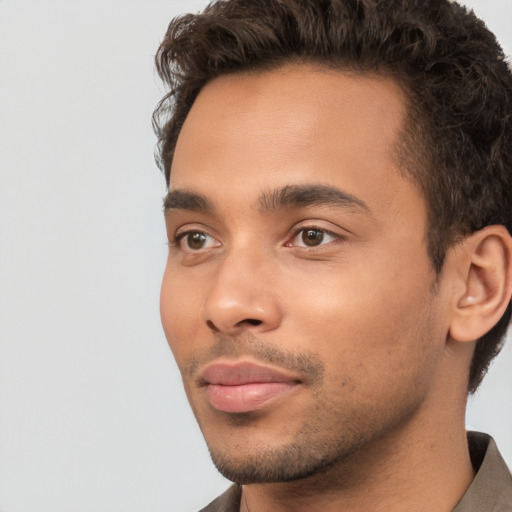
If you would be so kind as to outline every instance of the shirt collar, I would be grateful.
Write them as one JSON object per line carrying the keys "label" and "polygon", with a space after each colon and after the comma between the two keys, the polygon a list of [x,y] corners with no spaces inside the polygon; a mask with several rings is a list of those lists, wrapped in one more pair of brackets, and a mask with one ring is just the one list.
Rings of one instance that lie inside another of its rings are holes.
{"label": "shirt collar", "polygon": [[512,509],[512,476],[493,439],[489,435],[473,432],[468,432],[468,442],[472,463],[476,473],[472,483],[453,512],[480,512],[484,510],[488,512],[499,512]]}

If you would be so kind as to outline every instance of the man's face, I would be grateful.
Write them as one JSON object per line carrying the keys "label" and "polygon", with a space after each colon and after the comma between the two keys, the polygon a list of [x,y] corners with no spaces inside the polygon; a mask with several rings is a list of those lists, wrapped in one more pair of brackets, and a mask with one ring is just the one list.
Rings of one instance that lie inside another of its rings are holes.
{"label": "man's face", "polygon": [[165,332],[183,377],[186,392],[216,465],[228,478],[241,483],[292,480],[333,467],[351,453],[362,453],[399,430],[422,428],[415,419],[430,407],[437,372],[442,359],[448,324],[426,248],[426,206],[418,189],[398,168],[393,150],[404,117],[405,103],[401,89],[393,82],[376,76],[359,76],[305,66],[288,66],[274,71],[221,77],[208,84],[199,95],[181,131],[174,156],[166,214],[170,250],[162,286],[161,313]]}

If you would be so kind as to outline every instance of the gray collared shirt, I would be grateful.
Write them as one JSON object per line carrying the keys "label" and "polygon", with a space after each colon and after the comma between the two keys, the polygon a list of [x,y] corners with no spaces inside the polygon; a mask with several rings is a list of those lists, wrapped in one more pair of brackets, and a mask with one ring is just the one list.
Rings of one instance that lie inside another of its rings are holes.
{"label": "gray collared shirt", "polygon": [[476,473],[474,480],[453,512],[512,512],[512,476],[507,466],[499,452],[493,439],[489,435],[473,432],[468,432],[468,441],[472,463]]}
{"label": "gray collared shirt", "polygon": [[[463,497],[456,507],[452,512],[512,512],[512,475],[500,454],[493,439],[489,435],[473,432],[468,432],[468,441],[472,464],[476,472],[475,478]],[[226,492],[199,512],[240,512],[241,486],[233,485]]]}

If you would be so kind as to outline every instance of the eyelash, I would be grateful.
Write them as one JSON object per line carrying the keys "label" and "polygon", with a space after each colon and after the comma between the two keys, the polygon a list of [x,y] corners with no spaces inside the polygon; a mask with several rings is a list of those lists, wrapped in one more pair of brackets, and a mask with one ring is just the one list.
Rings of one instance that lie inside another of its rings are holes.
{"label": "eyelash", "polygon": [[[215,238],[204,231],[199,229],[190,229],[180,233],[175,234],[173,241],[168,244],[176,247],[181,250],[184,250],[181,246],[181,241],[188,236],[195,234],[203,235],[209,238],[209,239],[216,240]],[[189,247],[189,250],[193,252],[198,252],[202,249],[195,250]]]}
{"label": "eyelash", "polygon": [[341,241],[345,239],[342,235],[321,227],[313,225],[305,225],[307,226],[302,226],[296,229],[291,237],[285,246],[289,247],[293,247],[290,242],[294,240],[302,233],[309,231],[316,231],[322,233],[323,237],[328,236],[334,239],[330,242],[326,243],[322,243],[323,239],[319,245],[313,245],[308,247],[307,245],[301,246],[298,247],[305,247],[309,249],[313,249],[327,244],[333,242]]}
{"label": "eyelash", "polygon": [[[343,236],[327,229],[312,225],[313,226],[302,226],[296,229],[288,240],[284,245],[286,247],[299,247],[313,250],[318,247],[331,243],[346,240]],[[183,239],[193,234],[204,235],[207,239],[216,240],[215,238],[204,231],[199,229],[191,229],[176,234],[172,242],[169,242],[169,246],[173,246],[183,251],[198,252],[212,247],[201,247],[194,249],[190,247],[184,249],[181,245]],[[309,246],[305,241],[303,245],[293,245],[292,242],[302,233],[304,233],[308,231],[315,231],[321,233],[322,237],[318,245],[313,244]],[[323,244],[325,237],[331,237],[333,240]],[[222,245],[219,243],[213,247]]]}

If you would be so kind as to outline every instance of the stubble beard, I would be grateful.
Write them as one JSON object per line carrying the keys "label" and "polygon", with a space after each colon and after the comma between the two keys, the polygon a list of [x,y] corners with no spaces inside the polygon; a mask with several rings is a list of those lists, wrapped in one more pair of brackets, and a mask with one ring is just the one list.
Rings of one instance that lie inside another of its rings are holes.
{"label": "stubble beard", "polygon": [[[350,421],[341,419],[344,415],[338,415],[340,419],[339,428],[327,432],[322,421],[304,423],[293,439],[284,444],[270,447],[247,449],[251,444],[250,434],[246,437],[245,449],[229,448],[217,448],[214,443],[208,443],[212,461],[220,473],[230,481],[241,484],[281,483],[299,481],[310,481],[314,486],[334,484],[338,487],[348,485],[354,476],[353,472],[359,465],[357,459],[379,461],[373,456],[368,456],[390,432],[396,432],[406,425],[421,405],[417,402],[403,405],[390,416],[381,417],[361,416]],[[243,428],[243,424],[251,424],[250,413],[231,418],[231,423]],[[317,411],[321,416],[332,414],[336,416],[338,411],[326,410],[325,405]],[[279,440],[279,431],[274,437]]]}
{"label": "stubble beard", "polygon": [[[337,487],[349,484],[353,477],[350,472],[360,466],[359,462],[365,460],[377,464],[374,448],[389,442],[388,436],[399,431],[407,425],[421,407],[426,395],[426,388],[420,376],[417,382],[410,381],[408,386],[389,389],[390,396],[379,398],[387,403],[387,407],[377,399],[365,403],[353,403],[347,408],[347,402],[334,406],[333,401],[323,394],[324,369],[322,362],[309,353],[302,358],[281,356],[279,351],[275,351],[253,341],[252,352],[261,360],[280,363],[289,368],[300,368],[303,373],[312,376],[309,391],[315,395],[314,406],[302,414],[302,420],[293,433],[285,436],[279,431],[268,433],[270,442],[255,441],[252,435],[260,433],[258,412],[224,414],[221,424],[212,425],[205,419],[203,426],[201,416],[191,400],[191,404],[208,446],[212,460],[219,472],[230,481],[240,484],[277,483],[299,481],[320,485],[336,482]],[[340,384],[338,391],[348,395],[357,395],[357,385],[349,378]],[[219,430],[233,431],[233,436],[226,435],[223,441],[218,442]],[[193,360],[191,368],[198,366],[198,362]]]}
{"label": "stubble beard", "polygon": [[213,463],[221,474],[230,481],[241,484],[291,482],[304,479],[327,472],[331,468],[347,457],[355,450],[351,447],[354,443],[328,441],[320,442],[314,442],[306,432],[300,432],[294,441],[283,446],[261,450],[256,453],[239,456],[229,451],[210,448],[210,453]]}

